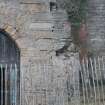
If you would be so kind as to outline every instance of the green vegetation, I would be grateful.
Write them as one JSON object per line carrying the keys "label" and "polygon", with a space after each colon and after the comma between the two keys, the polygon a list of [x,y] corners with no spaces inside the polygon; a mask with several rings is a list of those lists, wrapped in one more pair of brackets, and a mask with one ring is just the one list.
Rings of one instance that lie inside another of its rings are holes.
{"label": "green vegetation", "polygon": [[86,21],[86,14],[87,8],[86,10],[87,6],[87,0],[57,0],[60,6],[65,9],[68,15],[68,19],[72,24],[76,26],[80,26],[80,25],[82,21]]}
{"label": "green vegetation", "polygon": [[[82,46],[87,45],[85,44],[82,42],[81,42],[79,34],[80,30],[82,26],[82,24],[86,24],[86,20],[87,8],[87,3],[88,5],[87,1],[89,0],[56,0],[57,2],[57,4],[58,6],[66,11],[68,16],[68,21],[70,22],[71,26],[71,32],[69,37],[71,38],[72,36],[73,43],[77,46],[75,47],[79,48],[77,47],[82,48]],[[58,52],[62,52],[66,51],[69,46],[70,46],[71,42],[69,42],[67,41],[64,46],[64,47],[58,50]],[[84,29],[83,31],[85,31]]]}

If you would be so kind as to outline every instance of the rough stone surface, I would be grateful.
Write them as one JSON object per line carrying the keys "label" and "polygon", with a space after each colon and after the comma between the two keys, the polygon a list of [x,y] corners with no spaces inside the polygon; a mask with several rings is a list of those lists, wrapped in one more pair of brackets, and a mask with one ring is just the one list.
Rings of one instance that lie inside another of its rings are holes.
{"label": "rough stone surface", "polygon": [[[66,44],[64,43],[71,40],[70,34],[71,28],[70,29],[70,24],[67,20],[67,15],[65,11],[60,8],[51,10],[50,12],[50,1],[57,1],[55,0],[0,0],[0,28],[4,29],[10,35],[12,39],[14,39],[18,46],[19,46],[21,53],[20,64],[21,62],[20,70],[21,74],[20,79],[21,84],[20,95],[21,93],[20,101],[20,105],[67,105],[68,100],[67,91],[72,91],[73,88],[75,90],[71,98],[70,96],[71,101],[71,105],[79,104],[79,69],[80,64],[79,63],[78,53],[74,53],[72,54],[71,52],[67,53],[66,58],[63,54],[59,56],[59,57],[55,55],[55,51],[61,48]],[[88,0],[88,6],[87,11],[88,9],[87,18],[87,24],[89,48],[91,52],[97,53],[97,55],[105,55],[104,50],[105,52],[105,45],[104,47],[105,41],[105,0]],[[71,86],[70,90],[67,90],[67,82],[70,82],[70,86]]]}
{"label": "rough stone surface", "polygon": [[[20,49],[21,53],[20,64],[21,62],[20,71],[20,83],[21,88],[20,91],[20,105],[66,105],[68,101],[67,92],[68,91],[72,91],[73,88],[75,90],[71,98],[71,104],[73,105],[79,103],[78,94],[79,96],[79,80],[79,61],[78,54],[74,53],[73,54],[69,52],[65,57],[62,53],[59,57],[55,56],[55,51],[61,48],[66,44],[64,43],[71,40],[70,33],[71,30],[69,22],[67,20],[67,15],[65,11],[60,8],[51,10],[50,12],[50,1],[56,1],[54,0],[0,0],[0,28],[4,29],[11,37],[16,42]],[[105,48],[104,44],[105,44],[104,38],[105,40],[105,0],[88,0],[88,6],[87,11],[88,9],[87,20],[87,27],[89,39],[89,47],[90,51],[94,51],[96,52],[100,51],[101,54],[104,55]],[[71,86],[70,90],[67,90],[67,82],[70,82],[70,86]]]}
{"label": "rough stone surface", "polygon": [[87,22],[88,30],[90,42],[89,42],[90,44],[89,45],[91,49],[92,50],[99,53],[100,51],[105,49],[104,43],[105,45],[105,39],[104,41],[105,37],[105,28],[104,30],[105,26],[105,17],[104,19],[105,15],[105,1],[103,0],[89,0],[88,3],[88,12],[87,17],[88,15]]}
{"label": "rough stone surface", "polygon": [[[4,29],[11,37],[11,38],[15,40],[19,47],[21,52],[21,56],[20,60],[21,64],[20,71],[21,76],[20,77],[21,86],[20,93],[21,97],[20,98],[20,105],[49,105],[53,103],[57,105],[59,101],[63,102],[64,98],[62,97],[56,97],[53,95],[59,94],[63,95],[63,93],[62,88],[60,91],[60,85],[57,87],[59,83],[63,84],[63,79],[60,82],[60,78],[64,78],[66,77],[59,77],[59,67],[58,69],[53,65],[52,61],[52,57],[51,53],[64,46],[65,42],[69,36],[70,34],[70,27],[68,23],[67,22],[67,18],[66,14],[64,10],[59,10],[50,12],[48,0],[18,0],[20,1],[14,0],[0,0],[0,28]],[[56,92],[56,88],[58,88],[59,92],[58,93]],[[54,103],[55,98],[59,98],[55,101]],[[53,71],[54,69],[54,73],[53,75]],[[56,79],[57,81],[58,83],[56,83]],[[61,104],[64,105],[64,103]],[[58,73],[58,78],[57,76]]]}

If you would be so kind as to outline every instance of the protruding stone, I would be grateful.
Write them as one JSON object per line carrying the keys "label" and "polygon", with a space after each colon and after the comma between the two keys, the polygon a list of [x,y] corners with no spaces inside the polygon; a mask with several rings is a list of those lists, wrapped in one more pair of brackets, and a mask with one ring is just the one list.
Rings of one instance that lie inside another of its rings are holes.
{"label": "protruding stone", "polygon": [[7,24],[2,28],[6,30],[5,31],[12,35],[15,35],[16,33],[16,28],[14,28],[10,25]]}
{"label": "protruding stone", "polygon": [[40,13],[44,12],[48,11],[48,10],[47,6],[43,3],[24,3],[21,5],[25,7],[23,8],[26,8],[27,11],[32,14],[42,12]]}

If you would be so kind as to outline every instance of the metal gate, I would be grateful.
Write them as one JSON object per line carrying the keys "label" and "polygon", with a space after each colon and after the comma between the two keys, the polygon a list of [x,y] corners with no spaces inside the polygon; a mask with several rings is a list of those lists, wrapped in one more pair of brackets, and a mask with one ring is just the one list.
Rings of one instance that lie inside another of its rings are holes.
{"label": "metal gate", "polygon": [[80,77],[80,105],[105,105],[105,57],[101,56],[102,57],[96,57],[84,58],[84,59],[81,64]]}
{"label": "metal gate", "polygon": [[17,89],[18,85],[17,80],[17,72],[18,74],[17,64],[9,64],[11,65],[5,64],[6,65],[2,64],[0,66],[0,105],[18,105],[16,104],[17,102],[17,90],[19,92]]}
{"label": "metal gate", "polygon": [[19,70],[20,66],[20,52],[18,47],[14,41],[9,37],[8,32],[7,34],[4,30],[0,30],[0,105],[19,105],[20,95],[19,91],[20,89],[19,82],[20,84],[20,68]]}

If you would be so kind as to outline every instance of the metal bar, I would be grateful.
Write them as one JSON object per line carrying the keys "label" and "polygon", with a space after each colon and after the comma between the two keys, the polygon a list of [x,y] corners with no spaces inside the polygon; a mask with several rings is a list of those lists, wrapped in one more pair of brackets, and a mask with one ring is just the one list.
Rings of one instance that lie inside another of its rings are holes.
{"label": "metal bar", "polygon": [[[103,71],[103,75],[104,75],[105,72],[104,71],[105,70],[105,65],[104,65],[104,58],[102,57],[102,71]],[[104,93],[105,94],[105,92],[104,92],[104,86],[103,86],[103,104],[105,105],[104,99],[105,99]],[[104,76],[103,76],[103,79],[104,79]],[[104,85],[104,84],[103,84]]]}
{"label": "metal bar", "polygon": [[87,82],[86,84],[87,80],[85,80],[85,79],[89,79],[87,77],[87,73],[85,65],[86,66],[85,62],[86,64],[86,60],[85,59],[87,58],[84,58],[83,61],[83,67],[84,77],[85,77],[84,80],[86,90],[86,95],[88,104],[89,104],[88,91],[87,86]]}
{"label": "metal bar", "polygon": [[4,64],[2,68],[3,74],[3,105],[5,105],[5,69]]}
{"label": "metal bar", "polygon": [[94,63],[95,69],[96,79],[98,91],[99,99],[99,105],[101,104],[100,99],[100,92],[98,80],[100,79],[98,79],[97,66],[97,62],[95,57],[94,59]]}
{"label": "metal bar", "polygon": [[18,70],[17,69],[17,65],[15,64],[14,74],[15,82],[15,87],[14,91],[15,101],[15,105],[17,105],[17,74]]}
{"label": "metal bar", "polygon": [[1,75],[1,105],[3,105],[3,75],[2,64],[0,65]]}
{"label": "metal bar", "polygon": [[0,105],[17,105],[17,77],[18,73],[17,75],[18,71],[17,66],[16,64],[9,64],[11,65],[4,64],[0,64]]}
{"label": "metal bar", "polygon": [[8,92],[8,89],[7,84],[8,78],[7,65],[6,63],[5,68],[5,105],[8,105],[7,100],[8,96],[7,98],[8,94],[7,96]]}
{"label": "metal bar", "polygon": [[13,81],[14,76],[13,78],[14,75],[13,70],[13,66],[14,65],[10,64],[10,105],[13,105],[11,104],[15,105],[14,104],[13,97],[14,99],[13,88],[14,88],[13,85],[14,84]]}
{"label": "metal bar", "polygon": [[[92,87],[90,82],[89,73],[90,72],[89,69],[89,62],[88,57],[86,61],[87,74],[89,81],[88,80],[89,86],[90,96],[92,96]],[[90,103],[90,102],[89,101],[89,103]]]}
{"label": "metal bar", "polygon": [[94,90],[95,100],[95,105],[97,104],[96,101],[96,89],[94,79],[95,81],[94,74],[93,67],[94,65],[92,63],[92,59],[90,57],[90,61],[92,72],[92,77]]}
{"label": "metal bar", "polygon": [[81,74],[82,83],[83,87],[82,85],[83,94],[84,102],[83,100],[84,104],[85,105],[86,105],[86,100],[85,93],[85,89],[84,82],[82,70],[83,69],[81,64],[80,74]]}
{"label": "metal bar", "polygon": [[1,88],[2,90],[1,85],[2,85],[1,82],[2,82],[1,77],[1,67],[0,69],[0,105],[2,105],[1,100]]}
{"label": "metal bar", "polygon": [[[104,94],[103,84],[102,77],[102,72],[101,68],[102,70],[101,65],[100,57],[98,57],[99,69],[100,80],[101,78],[100,82],[101,80],[101,86],[102,94]],[[104,101],[104,96],[103,99]]]}

